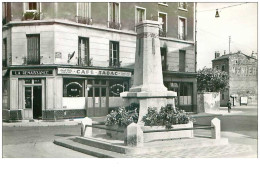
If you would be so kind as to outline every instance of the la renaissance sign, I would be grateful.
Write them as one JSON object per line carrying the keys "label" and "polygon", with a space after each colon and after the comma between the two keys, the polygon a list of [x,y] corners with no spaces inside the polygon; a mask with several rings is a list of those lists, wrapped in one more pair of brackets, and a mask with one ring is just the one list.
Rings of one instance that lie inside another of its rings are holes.
{"label": "la renaissance sign", "polygon": [[68,75],[76,75],[93,76],[105,76],[122,77],[131,77],[131,72],[117,71],[104,70],[90,69],[84,69],[68,68],[58,68],[57,74]]}

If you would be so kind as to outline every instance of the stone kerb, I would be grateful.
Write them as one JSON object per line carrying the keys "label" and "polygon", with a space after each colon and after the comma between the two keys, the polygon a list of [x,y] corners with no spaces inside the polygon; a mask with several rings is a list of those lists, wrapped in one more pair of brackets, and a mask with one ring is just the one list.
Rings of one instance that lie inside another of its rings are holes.
{"label": "stone kerb", "polygon": [[88,127],[85,125],[92,125],[92,119],[91,119],[87,117],[85,119],[81,121],[81,136],[84,137],[91,137],[92,135],[92,127]]}
{"label": "stone kerb", "polygon": [[139,125],[135,123],[131,123],[130,126],[129,124],[125,130],[125,137],[124,141],[125,145],[130,146],[136,147],[140,147],[143,146],[143,132],[140,125]]}
{"label": "stone kerb", "polygon": [[215,128],[210,129],[212,130],[211,131],[212,139],[220,139],[221,137],[221,124],[219,119],[215,118],[212,120],[211,121],[211,126]]}

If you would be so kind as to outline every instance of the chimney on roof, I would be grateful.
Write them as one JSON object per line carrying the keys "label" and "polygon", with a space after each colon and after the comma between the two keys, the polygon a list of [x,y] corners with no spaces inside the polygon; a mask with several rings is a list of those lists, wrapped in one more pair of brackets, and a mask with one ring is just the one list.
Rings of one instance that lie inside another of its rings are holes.
{"label": "chimney on roof", "polygon": [[215,58],[221,57],[220,56],[220,55],[219,51],[215,51]]}
{"label": "chimney on roof", "polygon": [[239,49],[237,53],[239,53],[240,55],[241,51]]}
{"label": "chimney on roof", "polygon": [[224,50],[224,55],[226,55],[226,50]]}

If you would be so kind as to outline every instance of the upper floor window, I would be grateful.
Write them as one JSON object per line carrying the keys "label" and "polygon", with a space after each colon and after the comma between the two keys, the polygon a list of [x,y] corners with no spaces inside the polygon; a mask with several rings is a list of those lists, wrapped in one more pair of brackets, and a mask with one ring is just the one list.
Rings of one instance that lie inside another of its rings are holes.
{"label": "upper floor window", "polygon": [[111,41],[110,40],[109,49],[109,66],[116,67],[120,67],[119,54],[119,42]]}
{"label": "upper floor window", "polygon": [[10,21],[11,19],[11,3],[9,2],[3,2],[2,5],[2,14],[3,18],[2,21],[2,25],[3,25]]}
{"label": "upper floor window", "polygon": [[111,28],[115,29],[119,29],[121,28],[120,19],[120,3],[113,2],[109,2],[111,3],[108,3],[108,27]]}
{"label": "upper floor window", "polygon": [[146,9],[141,7],[136,7],[136,16],[135,23],[137,24],[141,22],[146,19]]}
{"label": "upper floor window", "polygon": [[3,61],[2,59],[2,65],[3,67],[7,67],[7,39],[5,38],[3,39],[2,50],[2,57]]}
{"label": "upper floor window", "polygon": [[29,34],[31,35],[27,35],[27,60],[26,58],[25,63],[30,64],[34,64],[32,65],[39,64],[40,64],[40,35],[38,34]]}
{"label": "upper floor window", "polygon": [[186,18],[180,17],[179,18],[179,22],[178,25],[179,23],[178,32],[178,38],[182,40],[186,40],[187,30],[186,25],[187,27],[187,22]]}
{"label": "upper floor window", "polygon": [[225,65],[222,65],[222,71],[225,71]]}
{"label": "upper floor window", "polygon": [[159,36],[166,37],[167,29],[167,14],[165,13],[159,12],[158,15],[158,20],[160,23],[160,25],[159,28],[160,26],[159,31]]}
{"label": "upper floor window", "polygon": [[26,20],[30,19],[31,20],[38,20],[40,19],[41,7],[41,3],[39,2],[24,2],[23,5],[24,10],[23,19]]}
{"label": "upper floor window", "polygon": [[159,2],[158,4],[160,5],[167,6],[168,6],[167,2]]}
{"label": "upper floor window", "polygon": [[81,3],[77,3],[77,14],[76,19],[78,23],[88,24],[88,25],[92,24],[91,11],[91,3],[89,2],[83,2]]}
{"label": "upper floor window", "polygon": [[179,1],[178,6],[180,10],[184,10],[187,11],[187,2],[180,2]]}
{"label": "upper floor window", "polygon": [[37,2],[29,2],[29,10],[37,10]]}
{"label": "upper floor window", "polygon": [[167,59],[167,48],[163,47],[160,48],[161,53],[161,57],[162,69],[163,71],[168,70]]}
{"label": "upper floor window", "polygon": [[219,70],[219,66],[216,66],[216,70]]}
{"label": "upper floor window", "polygon": [[186,62],[186,51],[184,50],[179,50],[179,71],[181,72],[185,72]]}
{"label": "upper floor window", "polygon": [[80,37],[79,36],[78,45],[78,65],[89,66],[91,66],[91,62],[89,56],[89,40],[88,38]]}

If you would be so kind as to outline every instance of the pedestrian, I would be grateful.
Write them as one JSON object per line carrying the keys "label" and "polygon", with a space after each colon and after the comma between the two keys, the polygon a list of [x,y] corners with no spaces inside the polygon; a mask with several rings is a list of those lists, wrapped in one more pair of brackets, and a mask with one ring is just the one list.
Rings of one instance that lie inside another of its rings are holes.
{"label": "pedestrian", "polygon": [[227,104],[228,108],[228,113],[232,112],[231,111],[231,104],[230,99]]}

